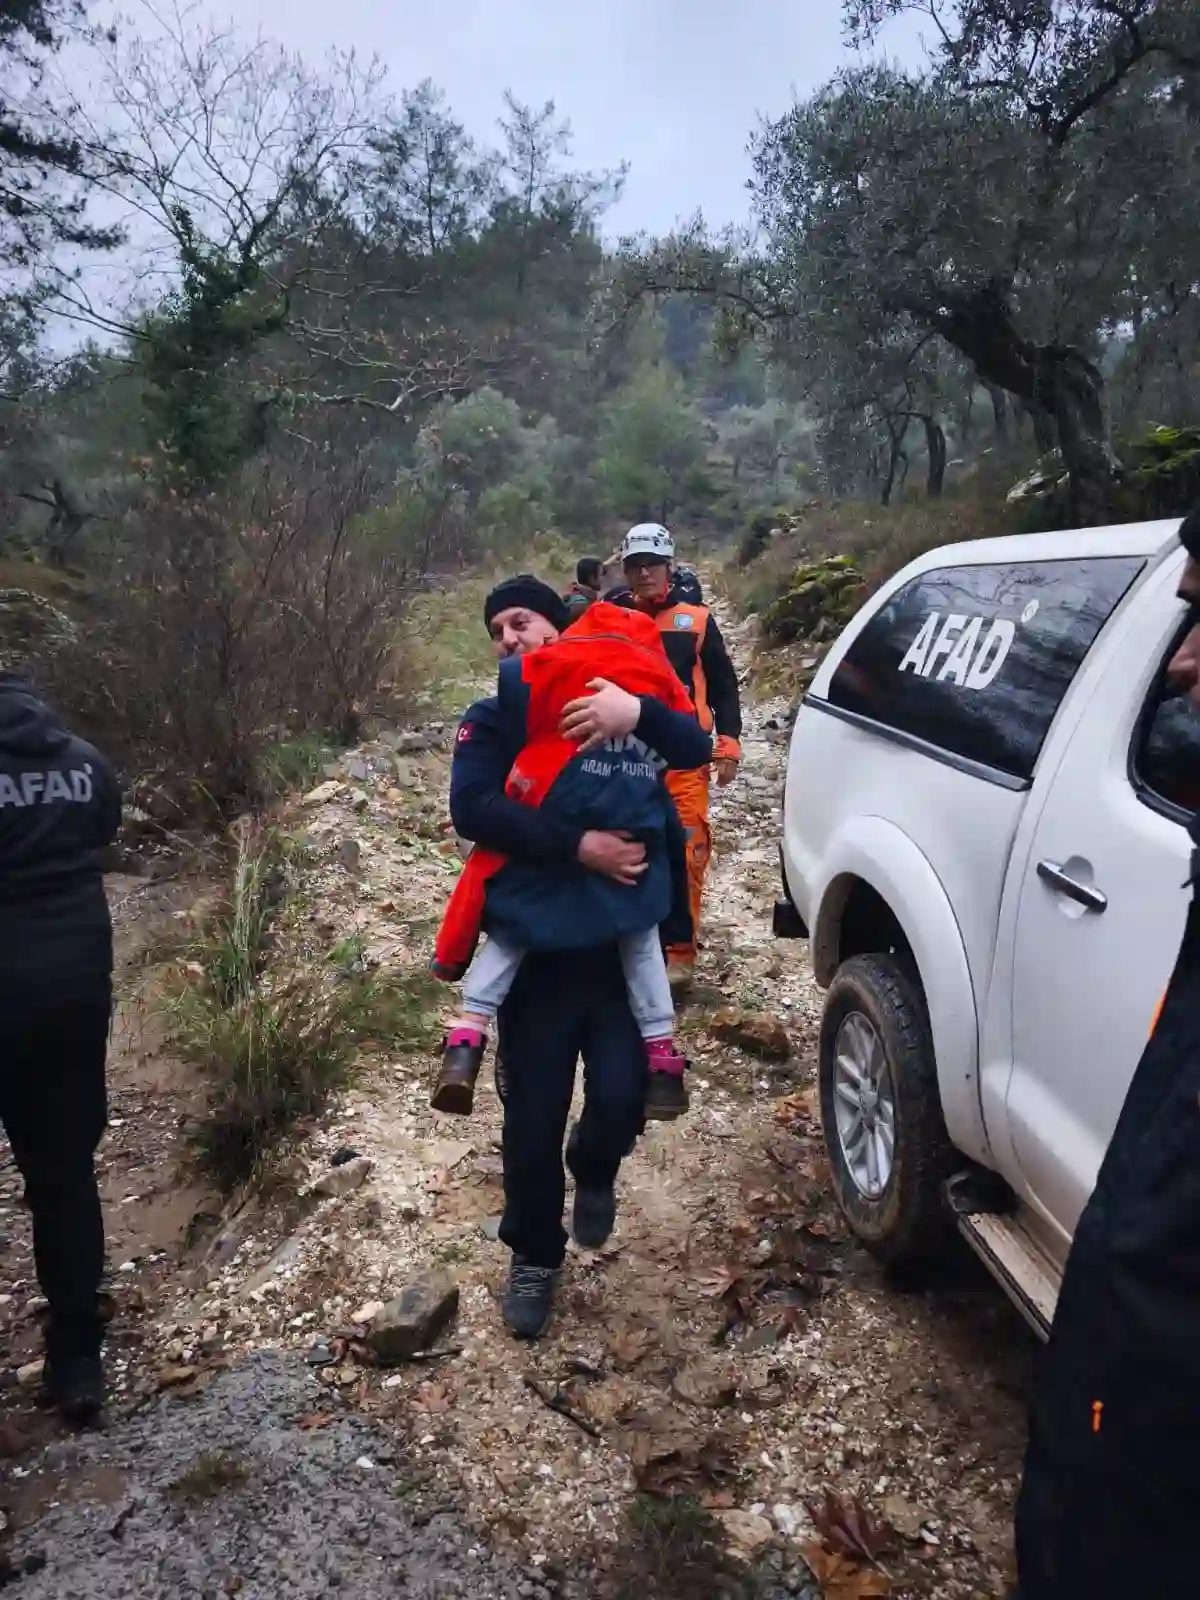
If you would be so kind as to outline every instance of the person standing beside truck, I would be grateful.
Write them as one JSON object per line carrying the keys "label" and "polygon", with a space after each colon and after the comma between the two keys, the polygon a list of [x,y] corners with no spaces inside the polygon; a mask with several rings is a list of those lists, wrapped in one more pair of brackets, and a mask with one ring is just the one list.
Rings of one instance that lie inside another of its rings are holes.
{"label": "person standing beside truck", "polygon": [[120,793],[112,772],[97,751],[70,733],[22,677],[0,672],[0,1118],[24,1181],[31,1216],[37,1276],[48,1305],[43,1395],[73,1423],[93,1421],[103,1405],[101,1288],[105,1236],[93,1157],[107,1121],[105,1068],[112,999],[112,929],[99,860],[121,824]]}
{"label": "person standing beside truck", "polygon": [[[630,528],[620,551],[631,594],[625,603],[651,617],[661,631],[666,652],[693,701],[701,728],[714,734],[713,761],[719,787],[724,787],[735,777],[741,757],[741,707],[736,672],[716,621],[708,608],[684,597],[697,591],[674,568],[675,546],[669,531],[658,523],[645,523]],[[688,869],[692,917],[692,942],[668,948],[668,970],[674,988],[683,992],[692,981],[704,883],[711,851],[709,816],[709,768],[668,774],[666,780],[687,836]]]}
{"label": "person standing beside truck", "polygon": [[[1162,1600],[1193,1591],[1191,1527],[1200,1450],[1200,814],[1192,820],[1191,900],[1176,964],[1087,1205],[1075,1230],[1050,1337],[1036,1377],[1030,1410],[1030,1437],[1016,1519],[1020,1600]],[[1184,520],[1179,536],[1189,557],[1177,592],[1190,608],[1187,629],[1167,668],[1169,680],[1200,716],[1200,505]]]}

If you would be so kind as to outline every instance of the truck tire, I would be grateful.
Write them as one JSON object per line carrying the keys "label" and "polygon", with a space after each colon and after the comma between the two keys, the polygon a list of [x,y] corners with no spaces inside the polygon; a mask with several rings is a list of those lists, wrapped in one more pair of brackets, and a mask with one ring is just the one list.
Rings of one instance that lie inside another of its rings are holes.
{"label": "truck tire", "polygon": [[[882,1263],[899,1268],[940,1255],[952,1235],[952,1226],[941,1197],[942,1183],[962,1164],[949,1140],[941,1111],[936,1064],[926,1008],[918,980],[891,955],[857,955],[840,966],[827,992],[819,1040],[818,1071],[824,1138],[833,1174],[836,1199],[853,1233]],[[883,1159],[891,1142],[890,1165]]]}

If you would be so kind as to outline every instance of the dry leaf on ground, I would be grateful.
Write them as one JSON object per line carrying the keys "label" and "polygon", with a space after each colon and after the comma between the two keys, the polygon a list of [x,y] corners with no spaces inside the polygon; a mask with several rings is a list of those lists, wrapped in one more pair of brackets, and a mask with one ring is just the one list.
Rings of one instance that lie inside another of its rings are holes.
{"label": "dry leaf on ground", "polygon": [[692,1425],[681,1412],[665,1411],[636,1416],[623,1438],[622,1447],[632,1460],[639,1489],[647,1493],[663,1495],[691,1492],[735,1478],[737,1471],[730,1439],[706,1433]]}
{"label": "dry leaf on ground", "polygon": [[743,1282],[746,1276],[746,1267],[726,1264],[697,1278],[696,1286],[705,1297],[715,1299],[722,1299],[732,1294]]}
{"label": "dry leaf on ground", "polygon": [[306,1431],[324,1428],[335,1420],[335,1414],[328,1412],[314,1412],[302,1416],[296,1419],[295,1425],[299,1428]]}
{"label": "dry leaf on ground", "polygon": [[585,1390],[580,1400],[581,1409],[594,1422],[601,1426],[607,1426],[627,1415],[637,1403],[638,1390],[622,1377],[615,1376]]}
{"label": "dry leaf on ground", "polygon": [[890,1583],[885,1575],[876,1570],[865,1568],[846,1555],[826,1550],[822,1545],[814,1541],[803,1546],[803,1553],[806,1561],[820,1585],[823,1600],[866,1600],[889,1595],[891,1591]]}
{"label": "dry leaf on ground", "polygon": [[806,1502],[815,1527],[824,1545],[832,1551],[848,1555],[857,1560],[873,1562],[891,1543],[891,1530],[871,1513],[857,1496],[842,1495],[827,1487],[821,1499],[812,1498]]}
{"label": "dry leaf on ground", "polygon": [[451,1408],[454,1397],[446,1384],[428,1383],[421,1386],[417,1391],[412,1402],[414,1409],[433,1414],[444,1412]]}
{"label": "dry leaf on ground", "polygon": [[673,1394],[686,1403],[707,1407],[720,1407],[731,1403],[736,1396],[738,1386],[736,1373],[713,1362],[697,1361],[685,1366],[675,1374],[672,1384]]}
{"label": "dry leaf on ground", "polygon": [[647,1354],[653,1342],[651,1332],[645,1328],[630,1327],[618,1332],[609,1343],[609,1353],[615,1364],[623,1368],[632,1368]]}

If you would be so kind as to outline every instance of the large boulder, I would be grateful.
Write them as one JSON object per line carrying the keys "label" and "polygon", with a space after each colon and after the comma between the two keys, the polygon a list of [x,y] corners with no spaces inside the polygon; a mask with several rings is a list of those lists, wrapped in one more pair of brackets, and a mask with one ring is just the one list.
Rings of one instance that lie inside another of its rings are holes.
{"label": "large boulder", "polygon": [[865,581],[849,556],[837,555],[822,558],[795,571],[786,593],[765,610],[761,619],[761,634],[766,643],[778,645],[810,638],[822,623],[826,624],[825,632],[838,631],[857,609]]}

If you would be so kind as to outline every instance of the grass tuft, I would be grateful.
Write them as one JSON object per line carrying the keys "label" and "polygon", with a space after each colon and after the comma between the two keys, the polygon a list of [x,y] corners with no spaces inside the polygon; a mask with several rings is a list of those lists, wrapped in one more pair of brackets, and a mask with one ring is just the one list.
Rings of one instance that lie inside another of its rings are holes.
{"label": "grass tuft", "polygon": [[177,1499],[196,1502],[210,1500],[226,1490],[242,1487],[249,1480],[250,1474],[248,1467],[237,1455],[229,1451],[217,1451],[201,1455],[171,1486],[171,1494]]}
{"label": "grass tuft", "polygon": [[346,1082],[361,1044],[372,1038],[399,1047],[424,1046],[433,1035],[433,981],[423,974],[384,979],[358,965],[315,960],[287,948],[287,915],[293,887],[285,845],[278,835],[254,823],[239,831],[228,899],[198,934],[167,1003],[173,1048],[204,1075],[208,1089],[206,1106],[192,1137],[199,1163],[226,1190],[254,1176],[301,1120],[320,1111],[331,1093]]}

